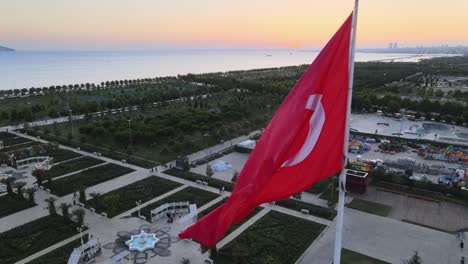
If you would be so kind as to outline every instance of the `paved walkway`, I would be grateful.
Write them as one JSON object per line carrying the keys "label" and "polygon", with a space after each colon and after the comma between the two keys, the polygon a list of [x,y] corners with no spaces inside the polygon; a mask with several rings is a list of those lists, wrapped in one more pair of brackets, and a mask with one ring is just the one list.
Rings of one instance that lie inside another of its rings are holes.
{"label": "paved walkway", "polygon": [[[366,255],[392,263],[401,263],[403,259],[409,259],[417,250],[422,259],[423,263],[432,263],[436,264],[451,263],[459,263],[462,253],[458,245],[459,241],[453,235],[402,222],[394,219],[377,216],[369,214],[345,207],[343,239],[343,247]],[[333,223],[321,239],[314,243],[310,247],[298,262],[301,264],[330,264],[333,258],[335,231],[335,223]],[[463,255],[468,256],[466,249]]]}

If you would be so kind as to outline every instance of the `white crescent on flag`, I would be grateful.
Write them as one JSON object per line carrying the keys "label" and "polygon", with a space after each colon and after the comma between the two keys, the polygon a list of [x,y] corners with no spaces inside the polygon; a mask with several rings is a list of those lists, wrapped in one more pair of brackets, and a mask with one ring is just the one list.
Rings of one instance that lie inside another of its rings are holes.
{"label": "white crescent on flag", "polygon": [[296,154],[293,159],[287,161],[283,163],[281,167],[289,167],[297,164],[301,162],[312,152],[321,133],[326,118],[325,113],[323,106],[321,102],[322,95],[320,94],[309,95],[305,108],[314,111],[309,121],[309,131],[306,139],[300,150]]}

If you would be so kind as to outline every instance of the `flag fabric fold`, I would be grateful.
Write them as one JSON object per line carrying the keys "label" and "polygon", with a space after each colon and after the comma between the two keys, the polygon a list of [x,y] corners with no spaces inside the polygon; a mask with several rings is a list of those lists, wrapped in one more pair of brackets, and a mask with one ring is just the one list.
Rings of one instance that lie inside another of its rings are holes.
{"label": "flag fabric fold", "polygon": [[343,151],[349,79],[349,68],[350,42],[352,18],[351,14],[309,67],[294,87],[281,105],[264,131],[260,139],[249,157],[239,176],[233,191],[227,202],[216,209],[179,234],[180,239],[191,238],[209,247],[215,245],[232,224],[240,222],[254,209],[261,204],[288,198],[294,194],[303,191],[318,181],[341,171],[343,167]]}

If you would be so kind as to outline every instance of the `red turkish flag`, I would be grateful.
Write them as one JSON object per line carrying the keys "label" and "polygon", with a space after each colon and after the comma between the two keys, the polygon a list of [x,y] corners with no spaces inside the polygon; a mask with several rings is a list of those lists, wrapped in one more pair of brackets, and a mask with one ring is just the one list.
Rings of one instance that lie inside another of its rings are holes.
{"label": "red turkish flag", "polygon": [[303,191],[318,181],[341,171],[343,167],[343,150],[349,79],[350,42],[352,18],[351,14],[300,79],[279,108],[265,130],[242,170],[231,195],[227,202],[219,207],[179,234],[180,239],[192,238],[206,246],[212,247],[225,233],[231,224],[238,223],[260,204],[288,198],[295,193]]}

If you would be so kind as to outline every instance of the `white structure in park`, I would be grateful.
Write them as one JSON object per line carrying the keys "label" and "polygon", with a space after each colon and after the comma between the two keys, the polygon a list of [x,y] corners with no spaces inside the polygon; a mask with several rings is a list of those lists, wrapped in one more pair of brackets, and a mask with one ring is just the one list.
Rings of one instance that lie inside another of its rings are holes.
{"label": "white structure in park", "polygon": [[239,147],[248,149],[253,150],[256,144],[256,141],[254,140],[245,140],[245,141],[238,143],[237,146]]}
{"label": "white structure in park", "polygon": [[36,165],[36,169],[49,169],[50,165],[51,167],[53,163],[53,157],[45,156],[39,156],[37,157],[31,157],[23,159],[20,159],[16,160],[16,164],[18,169],[27,167],[31,164],[35,163],[39,163]]}
{"label": "white structure in park", "polygon": [[70,256],[68,261],[67,264],[89,263],[95,260],[95,259],[101,252],[101,248],[99,242],[96,240],[91,240],[77,248],[75,248]]}
{"label": "white structure in park", "polygon": [[162,218],[168,213],[173,214],[187,214],[180,218],[178,222],[182,225],[186,225],[187,221],[191,221],[190,224],[191,224],[197,220],[197,208],[196,204],[191,204],[187,201],[188,202],[181,202],[167,203],[160,206],[152,210],[151,211],[151,223]]}

